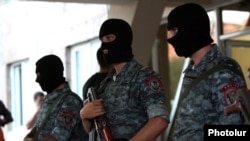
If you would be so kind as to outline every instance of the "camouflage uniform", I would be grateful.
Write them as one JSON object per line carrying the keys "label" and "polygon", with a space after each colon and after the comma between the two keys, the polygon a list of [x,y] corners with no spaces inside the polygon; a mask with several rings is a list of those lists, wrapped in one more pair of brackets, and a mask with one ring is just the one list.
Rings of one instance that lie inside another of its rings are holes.
{"label": "camouflage uniform", "polygon": [[[246,87],[245,83],[241,76],[237,74],[232,71],[225,69],[216,72],[210,75],[201,81],[189,91],[188,95],[184,99],[181,104],[177,114],[176,125],[174,136],[174,141],[186,141],[187,139],[191,141],[203,141],[203,124],[243,124],[239,113],[231,113],[227,117],[224,113],[224,108],[231,105],[234,101],[233,102],[233,98],[235,91],[241,87]],[[194,67],[194,64],[191,60],[191,62],[184,72],[185,74],[182,86],[181,94],[188,85],[195,79],[203,73],[218,64],[222,64],[231,65],[240,70],[241,70],[240,66],[234,65],[233,60],[226,56],[222,54],[217,45],[214,45],[212,49],[203,57],[201,61],[198,65]]]}
{"label": "camouflage uniform", "polygon": [[[41,126],[42,123],[44,118],[48,112],[49,107],[55,102],[57,101],[57,97],[58,97],[62,94],[66,93],[68,96],[64,97],[51,111],[46,121],[44,126],[40,132],[38,136],[38,140],[42,140],[42,139],[51,135],[57,139],[59,141],[82,141],[82,139],[84,131],[81,123],[80,116],[79,114],[82,107],[82,102],[80,98],[76,98],[76,97],[77,95],[71,91],[69,85],[65,85],[67,86],[63,88],[49,94],[47,94],[42,104],[41,110],[35,125],[37,129]],[[76,96],[71,96],[75,94]]]}
{"label": "camouflage uniform", "polygon": [[160,78],[159,74],[155,72],[149,67],[142,69],[142,66],[132,59],[132,61],[128,62],[121,72],[120,72],[115,81],[113,79],[114,70],[102,81],[98,90],[99,97],[104,98],[104,104],[106,112],[106,116],[111,126],[111,130],[113,138],[116,139],[116,138],[129,139],[135,135],[146,123],[150,119],[157,116],[160,116],[169,121],[168,116],[169,116],[166,108],[165,95]]}

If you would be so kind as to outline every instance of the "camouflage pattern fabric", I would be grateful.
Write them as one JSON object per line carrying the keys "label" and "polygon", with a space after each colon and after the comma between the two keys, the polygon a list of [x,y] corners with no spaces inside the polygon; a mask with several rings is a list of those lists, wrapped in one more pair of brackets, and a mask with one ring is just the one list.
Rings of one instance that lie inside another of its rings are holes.
{"label": "camouflage pattern fabric", "polygon": [[112,135],[114,139],[119,138],[125,139],[129,139],[135,135],[144,125],[148,120],[154,117],[159,116],[169,121],[169,116],[168,112],[166,108],[165,93],[162,85],[162,81],[158,73],[152,70],[152,68],[148,67],[144,69],[140,69],[143,67],[138,62],[133,59],[125,65],[123,69],[116,78],[115,82],[113,79],[114,70],[102,81],[98,90],[97,89],[98,96],[104,100],[104,104],[106,112],[106,116],[110,124]]}
{"label": "camouflage pattern fabric", "polygon": [[[229,113],[225,114],[225,109],[233,104],[236,91],[241,88],[245,88],[246,86],[244,79],[240,75],[236,74],[232,71],[227,69],[221,70],[210,75],[203,80],[191,89],[188,95],[184,99],[180,105],[177,115],[175,126],[174,136],[173,141],[184,141],[188,140],[197,141],[203,141],[203,128],[204,124],[244,124],[240,116],[239,111],[234,111],[233,113]],[[191,60],[191,62],[184,72],[185,74],[182,86],[181,94],[190,83],[193,80],[200,76],[204,72],[220,64],[225,64],[231,66],[233,66],[241,71],[240,66],[232,59],[222,54],[218,46],[214,45],[212,49],[203,57],[201,61],[198,65],[194,67],[194,64]]]}
{"label": "camouflage pattern fabric", "polygon": [[54,136],[57,140],[62,141],[82,141],[83,133],[84,135],[84,130],[81,123],[80,116],[80,111],[82,107],[82,101],[79,96],[79,99],[74,96],[72,96],[72,94],[77,95],[71,91],[69,86],[68,84],[65,88],[57,90],[57,91],[47,94],[42,104],[41,110],[38,116],[38,118],[35,124],[35,125],[38,129],[40,127],[44,117],[45,117],[50,106],[54,103],[58,96],[64,93],[68,94],[60,103],[53,108],[43,128],[38,136],[38,140],[41,140],[46,137],[50,135]]}

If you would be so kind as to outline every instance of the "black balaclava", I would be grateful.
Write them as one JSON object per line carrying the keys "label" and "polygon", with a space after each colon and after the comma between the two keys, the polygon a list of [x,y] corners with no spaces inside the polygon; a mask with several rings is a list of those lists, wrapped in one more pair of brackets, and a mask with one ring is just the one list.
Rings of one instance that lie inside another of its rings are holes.
{"label": "black balaclava", "polygon": [[61,60],[58,56],[54,55],[48,55],[43,57],[36,62],[36,73],[40,73],[40,76],[37,76],[36,81],[37,82],[39,83],[42,89],[48,93],[52,92],[54,89],[58,87],[61,83],[65,82],[65,78],[63,77],[63,73],[64,69],[63,64]]}
{"label": "black balaclava", "polygon": [[107,49],[108,49],[108,54],[104,54],[104,57],[108,64],[126,62],[130,61],[133,57],[132,51],[132,47],[131,46],[133,37],[132,30],[130,26],[126,21],[119,19],[107,19],[102,25],[100,29],[99,36],[100,40],[103,36],[110,34],[114,34],[116,37],[117,38],[113,41],[108,43],[102,42],[101,46],[102,50]]}
{"label": "black balaclava", "polygon": [[199,5],[194,3],[188,3],[179,6],[173,9],[170,13],[167,18],[168,20],[167,28],[168,30],[172,28],[178,28],[178,30],[177,34],[173,37],[167,40],[174,48],[177,55],[180,56],[189,57],[195,52],[201,48],[213,42],[213,40],[210,35],[210,23],[208,15],[205,9]]}

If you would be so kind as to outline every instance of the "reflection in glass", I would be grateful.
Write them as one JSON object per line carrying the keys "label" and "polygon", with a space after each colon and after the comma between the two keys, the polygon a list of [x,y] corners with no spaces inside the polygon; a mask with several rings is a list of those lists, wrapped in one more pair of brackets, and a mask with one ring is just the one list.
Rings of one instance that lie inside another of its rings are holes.
{"label": "reflection in glass", "polygon": [[244,11],[228,10],[222,10],[222,14],[223,28],[223,33],[225,34],[239,31],[244,30],[248,28],[250,28],[250,16],[249,11]]}

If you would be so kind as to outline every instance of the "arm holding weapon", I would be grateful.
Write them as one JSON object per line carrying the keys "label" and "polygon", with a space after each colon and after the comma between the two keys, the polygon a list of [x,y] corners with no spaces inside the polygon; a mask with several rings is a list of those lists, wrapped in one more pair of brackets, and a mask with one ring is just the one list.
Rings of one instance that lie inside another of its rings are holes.
{"label": "arm holding weapon", "polygon": [[244,89],[241,89],[237,90],[236,94],[236,98],[240,105],[240,108],[245,121],[244,120],[244,124],[248,124],[249,126],[250,122],[250,90]]}
{"label": "arm holding weapon", "polygon": [[[104,115],[100,115],[102,116],[99,116],[93,119],[94,124],[95,128],[96,131],[99,137],[104,141],[113,141],[110,128],[109,128],[107,119],[106,118]],[[95,92],[93,87],[90,87],[88,90],[87,96],[89,100],[90,101],[94,101],[98,99]]]}
{"label": "arm holding weapon", "polygon": [[226,108],[225,107],[224,113],[225,111],[225,115],[229,115],[231,113],[236,113],[241,112],[244,120],[244,124],[248,124],[249,126],[250,122],[250,90],[245,89],[241,88],[243,89],[239,89],[236,91],[235,98],[235,102],[231,105]]}

